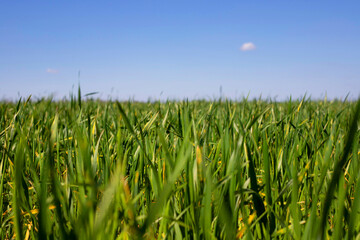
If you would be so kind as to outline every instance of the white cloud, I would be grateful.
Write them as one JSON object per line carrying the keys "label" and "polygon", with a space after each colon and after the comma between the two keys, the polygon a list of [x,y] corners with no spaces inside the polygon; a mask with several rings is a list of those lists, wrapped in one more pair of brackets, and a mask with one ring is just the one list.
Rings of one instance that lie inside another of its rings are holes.
{"label": "white cloud", "polygon": [[45,71],[48,73],[53,74],[57,74],[58,72],[58,70],[56,69],[49,68]]}
{"label": "white cloud", "polygon": [[254,43],[250,42],[246,42],[248,43],[244,43],[241,47],[240,50],[243,51],[251,51],[256,49],[256,45],[255,47]]}

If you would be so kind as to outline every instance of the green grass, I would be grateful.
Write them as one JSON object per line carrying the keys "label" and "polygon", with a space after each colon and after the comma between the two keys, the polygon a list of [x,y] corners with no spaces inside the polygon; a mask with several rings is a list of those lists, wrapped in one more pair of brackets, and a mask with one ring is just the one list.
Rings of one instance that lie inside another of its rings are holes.
{"label": "green grass", "polygon": [[0,239],[38,239],[233,239],[237,238],[252,239],[360,239],[360,202],[359,125],[360,105],[355,102],[298,100],[279,103],[259,100],[234,102],[230,101],[195,101],[142,103],[83,100],[79,97],[64,101],[53,102],[45,99],[36,101],[20,100],[16,103],[0,102],[0,169],[1,173],[0,192]]}

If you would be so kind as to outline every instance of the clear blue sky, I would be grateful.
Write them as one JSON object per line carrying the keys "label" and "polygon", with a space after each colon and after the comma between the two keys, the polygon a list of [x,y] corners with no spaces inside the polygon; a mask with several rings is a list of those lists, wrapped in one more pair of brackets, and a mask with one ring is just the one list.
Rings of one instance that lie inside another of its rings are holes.
{"label": "clear blue sky", "polygon": [[73,88],[75,92],[78,84],[78,74],[80,70],[80,82],[83,93],[98,91],[98,97],[105,99],[109,97],[123,99],[133,98],[137,100],[176,98],[206,98],[211,99],[219,97],[220,85],[224,96],[232,98],[239,98],[250,93],[250,97],[276,97],[281,100],[290,96],[299,97],[306,93],[314,98],[323,98],[326,93],[329,98],[344,98],[348,92],[353,99],[360,95],[360,1],[164,1],[84,1],[0,1],[0,99],[16,99],[20,96],[46,96],[53,93],[58,99],[69,95]]}

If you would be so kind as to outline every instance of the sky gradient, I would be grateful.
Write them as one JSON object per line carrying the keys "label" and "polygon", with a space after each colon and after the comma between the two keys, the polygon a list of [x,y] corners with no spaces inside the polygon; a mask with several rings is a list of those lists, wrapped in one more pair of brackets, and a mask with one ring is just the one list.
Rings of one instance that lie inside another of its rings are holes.
{"label": "sky gradient", "polygon": [[0,1],[0,99],[16,100],[21,96],[27,97],[30,93],[35,97],[53,95],[59,99],[69,96],[70,91],[76,92],[79,81],[83,93],[100,92],[94,97],[125,100],[130,98],[134,100],[199,98],[212,99],[220,97],[220,87],[225,97],[239,99],[244,96],[268,98],[282,100],[292,96],[297,99],[305,94],[315,99],[330,98],[344,98],[349,92],[352,99],[356,99],[360,93],[360,1],[354,1],[245,1],[60,1]]}

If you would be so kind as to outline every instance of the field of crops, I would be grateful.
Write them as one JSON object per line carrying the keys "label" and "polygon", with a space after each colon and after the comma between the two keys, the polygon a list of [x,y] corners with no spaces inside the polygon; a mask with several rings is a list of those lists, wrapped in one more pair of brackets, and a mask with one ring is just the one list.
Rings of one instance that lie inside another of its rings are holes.
{"label": "field of crops", "polygon": [[358,124],[360,105],[350,101],[313,101],[302,99],[278,103],[259,100],[233,102],[229,100],[207,101],[177,101],[144,103],[89,100],[73,99],[67,101],[35,100],[21,100],[17,103],[0,102],[0,196],[0,239],[37,239],[216,239],[316,239],[352,239],[360,237],[360,163],[359,131]]}

